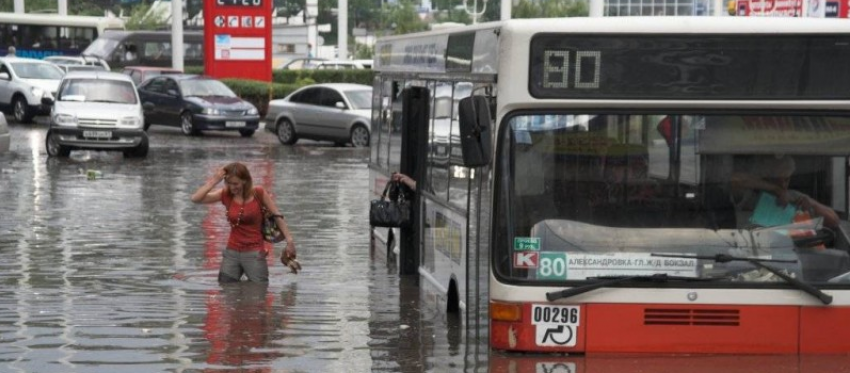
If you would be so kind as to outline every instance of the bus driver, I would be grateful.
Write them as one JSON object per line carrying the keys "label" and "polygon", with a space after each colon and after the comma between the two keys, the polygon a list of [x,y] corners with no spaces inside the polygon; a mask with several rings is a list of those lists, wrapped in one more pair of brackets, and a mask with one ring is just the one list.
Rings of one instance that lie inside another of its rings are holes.
{"label": "bus driver", "polygon": [[[789,205],[796,207],[795,212],[807,213],[813,217],[822,217],[825,226],[834,228],[838,226],[839,219],[834,210],[803,193],[789,188],[790,179],[795,170],[796,166],[794,159],[790,156],[759,156],[753,163],[752,171],[747,173],[737,172],[731,175],[730,184],[733,200],[739,210],[752,211],[754,216],[749,220],[753,223],[760,225],[758,221],[753,221],[758,215],[758,204],[770,201],[782,209]],[[792,223],[793,215],[785,224]],[[768,196],[763,197],[766,192]]]}

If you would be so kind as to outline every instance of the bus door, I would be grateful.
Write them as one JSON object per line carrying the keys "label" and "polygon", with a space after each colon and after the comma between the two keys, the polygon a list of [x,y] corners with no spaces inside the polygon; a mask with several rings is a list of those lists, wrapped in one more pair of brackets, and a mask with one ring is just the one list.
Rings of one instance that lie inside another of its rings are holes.
{"label": "bus door", "polygon": [[[404,89],[402,93],[401,135],[401,147],[399,172],[412,177],[416,180],[418,186],[424,185],[425,171],[424,162],[426,157],[428,126],[430,114],[429,103],[430,94],[428,88],[412,86]],[[400,275],[414,275],[418,274],[420,250],[421,226],[421,193],[417,192],[412,205],[412,221],[409,227],[400,229],[399,249]]]}

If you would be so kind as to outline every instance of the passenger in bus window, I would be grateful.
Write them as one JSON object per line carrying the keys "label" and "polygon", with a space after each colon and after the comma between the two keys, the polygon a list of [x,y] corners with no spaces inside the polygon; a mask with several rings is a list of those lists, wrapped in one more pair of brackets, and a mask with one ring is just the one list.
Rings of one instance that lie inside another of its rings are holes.
{"label": "passenger in bus window", "polygon": [[779,156],[759,156],[752,162],[750,171],[744,172],[736,172],[731,175],[729,184],[733,200],[739,210],[753,212],[748,222],[758,225],[775,225],[788,224],[807,217],[822,217],[824,225],[828,227],[838,227],[839,217],[834,210],[803,193],[789,188],[791,178],[796,169],[796,163],[790,155]]}

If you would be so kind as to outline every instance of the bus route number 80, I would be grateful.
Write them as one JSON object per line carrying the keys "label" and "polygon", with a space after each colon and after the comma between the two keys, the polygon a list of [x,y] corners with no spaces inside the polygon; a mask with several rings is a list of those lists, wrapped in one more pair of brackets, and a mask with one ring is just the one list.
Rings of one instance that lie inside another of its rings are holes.
{"label": "bus route number 80", "polygon": [[[543,88],[548,89],[567,89],[571,88],[584,89],[598,89],[600,84],[601,51],[578,51],[572,52],[568,50],[544,50],[543,73]],[[574,65],[574,69],[569,68],[571,63]],[[573,69],[573,76],[571,80],[570,73]]]}

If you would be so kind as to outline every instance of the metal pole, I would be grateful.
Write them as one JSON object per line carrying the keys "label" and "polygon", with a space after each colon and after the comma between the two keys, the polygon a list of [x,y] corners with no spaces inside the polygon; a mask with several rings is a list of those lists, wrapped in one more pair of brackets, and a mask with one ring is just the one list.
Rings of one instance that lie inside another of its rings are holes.
{"label": "metal pole", "polygon": [[68,13],[67,0],[58,0],[58,14],[61,15],[67,15]]}
{"label": "metal pole", "polygon": [[590,0],[590,4],[589,15],[591,17],[603,17],[604,15],[604,1],[602,0]]}
{"label": "metal pole", "polygon": [[14,13],[25,13],[24,0],[14,0]]}
{"label": "metal pole", "polygon": [[348,35],[348,0],[338,0],[338,59],[343,60],[348,59],[347,43]]}
{"label": "metal pole", "polygon": [[507,20],[511,19],[513,0],[501,0],[501,15],[500,19],[503,20]]}
{"label": "metal pole", "polygon": [[172,9],[171,13],[172,33],[171,37],[172,53],[172,68],[182,71],[184,70],[184,54],[183,31],[183,0],[172,0]]}

